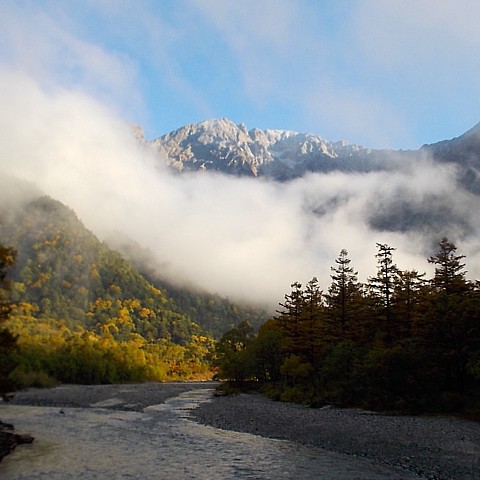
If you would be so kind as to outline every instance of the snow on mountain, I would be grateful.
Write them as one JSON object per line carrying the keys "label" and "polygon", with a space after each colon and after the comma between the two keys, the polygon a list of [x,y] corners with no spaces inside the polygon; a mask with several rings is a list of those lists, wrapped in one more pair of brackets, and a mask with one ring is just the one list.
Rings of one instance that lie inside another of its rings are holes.
{"label": "snow on mountain", "polygon": [[150,143],[171,166],[179,171],[192,171],[211,170],[238,175],[255,176],[268,176],[278,180],[285,180],[299,176],[309,171],[326,171],[334,169],[350,169],[351,162],[372,155],[372,151],[357,145],[351,145],[345,142],[330,142],[316,135],[283,130],[261,130],[256,128],[249,130],[243,124],[237,125],[226,118],[215,120],[209,120],[196,124],[187,125],[175,131],[157,138]]}
{"label": "snow on mountain", "polygon": [[449,163],[455,165],[457,180],[464,188],[473,193],[480,194],[480,123],[459,137],[423,147],[415,151],[374,150],[345,142],[331,142],[317,135],[283,130],[263,130],[256,128],[248,130],[244,124],[236,124],[225,118],[187,125],[147,143],[157,152],[159,158],[177,171],[182,172],[207,170],[240,176],[266,177],[279,181],[291,180],[311,172],[329,172],[334,171],[353,172],[392,171],[410,166],[427,157],[440,164]]}

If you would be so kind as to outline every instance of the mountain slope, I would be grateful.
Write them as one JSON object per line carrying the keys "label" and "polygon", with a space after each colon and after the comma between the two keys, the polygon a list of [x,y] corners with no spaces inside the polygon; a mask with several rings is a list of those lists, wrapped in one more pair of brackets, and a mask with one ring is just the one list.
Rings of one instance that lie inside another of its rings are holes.
{"label": "mountain slope", "polygon": [[[33,310],[37,318],[54,319],[73,329],[77,326],[99,332],[113,322],[116,330],[115,336],[120,339],[128,338],[132,333],[138,334],[149,341],[164,340],[182,344],[187,343],[193,334],[204,331],[219,337],[234,323],[255,318],[258,326],[264,319],[260,312],[254,315],[250,309],[235,306],[226,300],[202,294],[197,294],[177,289],[176,296],[181,302],[175,301],[159,283],[152,277],[147,280],[137,269],[118,252],[112,250],[87,230],[72,211],[59,202],[44,196],[29,199],[15,205],[4,203],[0,209],[0,243],[14,247],[18,252],[16,263],[11,276],[15,283],[15,300]],[[236,315],[221,315],[233,309]]]}
{"label": "mountain slope", "polygon": [[197,124],[188,125],[154,140],[150,144],[167,163],[178,171],[202,171],[206,170],[245,176],[264,176],[283,181],[301,176],[308,172],[326,172],[334,170],[349,171],[368,171],[393,167],[404,153],[399,154],[388,151],[377,151],[344,142],[331,142],[312,134],[297,133],[292,131],[252,129],[248,131],[243,124],[237,125],[227,119],[205,121]]}
{"label": "mountain slope", "polygon": [[458,176],[460,183],[474,193],[480,193],[480,123],[460,137],[430,145],[424,145],[421,149],[414,151],[375,150],[342,142],[330,142],[317,135],[278,130],[247,129],[243,124],[237,125],[227,119],[205,121],[185,126],[148,143],[157,152],[160,159],[179,172],[200,171],[212,171],[243,176],[264,176],[280,182],[300,177],[310,172],[329,172],[333,171],[354,172],[391,171],[400,168],[409,162],[416,162],[428,156],[438,162],[455,164],[458,168]]}
{"label": "mountain slope", "polygon": [[479,123],[462,135],[453,139],[443,141],[433,144],[423,146],[421,151],[425,152],[431,156],[437,161],[443,163],[455,163],[459,168],[459,181],[469,191],[476,194],[480,194],[480,123]]}

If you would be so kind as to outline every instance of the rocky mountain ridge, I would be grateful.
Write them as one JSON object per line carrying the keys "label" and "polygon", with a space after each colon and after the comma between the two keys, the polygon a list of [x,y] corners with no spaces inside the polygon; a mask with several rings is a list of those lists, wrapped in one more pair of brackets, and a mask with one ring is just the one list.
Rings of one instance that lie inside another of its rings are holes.
{"label": "rocky mountain ridge", "polygon": [[423,146],[417,150],[375,150],[341,141],[332,142],[312,133],[300,133],[284,130],[263,130],[255,128],[248,130],[244,124],[236,124],[225,118],[187,125],[147,143],[156,151],[157,156],[178,172],[212,171],[241,176],[266,177],[279,181],[284,181],[299,177],[311,172],[328,172],[332,171],[365,172],[396,169],[406,162],[430,155],[434,161],[455,163],[461,165],[460,179],[468,189],[480,194],[480,123],[458,138]]}
{"label": "rocky mountain ridge", "polygon": [[199,171],[210,170],[244,176],[265,176],[280,180],[286,180],[300,176],[307,171],[316,171],[318,165],[322,165],[322,169],[343,169],[351,158],[370,156],[371,150],[344,142],[331,142],[319,136],[308,133],[301,133],[285,130],[263,130],[255,128],[248,130],[244,124],[237,125],[226,118],[215,120],[209,120],[196,124],[187,125],[154,140],[149,143],[168,164],[179,171]]}

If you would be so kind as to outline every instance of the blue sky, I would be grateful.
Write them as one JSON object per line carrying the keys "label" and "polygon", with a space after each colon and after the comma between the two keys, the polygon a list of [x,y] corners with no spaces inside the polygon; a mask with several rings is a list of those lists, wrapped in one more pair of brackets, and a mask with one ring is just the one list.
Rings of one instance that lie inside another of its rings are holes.
{"label": "blue sky", "polygon": [[15,1],[3,0],[0,7],[0,72],[10,71],[23,72],[47,91],[80,91],[100,101],[126,121],[141,125],[150,139],[187,124],[224,116],[248,127],[284,129],[314,133],[330,140],[345,140],[370,147],[417,148],[423,144],[458,136],[480,121],[480,28],[480,2],[465,0],[225,0],[141,0],[131,1],[99,0]]}

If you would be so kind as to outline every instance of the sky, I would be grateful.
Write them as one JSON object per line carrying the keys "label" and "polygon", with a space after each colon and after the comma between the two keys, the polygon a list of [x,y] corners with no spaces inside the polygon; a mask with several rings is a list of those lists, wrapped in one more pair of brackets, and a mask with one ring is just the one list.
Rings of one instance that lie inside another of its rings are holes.
{"label": "sky", "polygon": [[[435,165],[426,157],[391,172],[313,174],[284,184],[208,173],[201,175],[172,175],[152,152],[141,147],[132,134],[131,124],[140,125],[151,139],[190,123],[224,117],[252,128],[273,128],[315,133],[331,141],[344,140],[374,148],[416,149],[421,145],[459,136],[478,122],[480,57],[479,2],[467,1],[328,1],[284,0],[42,1],[2,0],[0,12],[0,201],[12,176],[27,182],[73,209],[83,223],[104,241],[128,239],[150,254],[160,277],[179,284],[200,287],[238,301],[248,301],[274,310],[295,281],[305,283],[316,275],[324,291],[329,285],[331,268],[341,249],[346,248],[362,282],[376,273],[376,243],[386,243],[395,248],[395,261],[401,269],[431,270],[426,260],[432,252],[432,243],[447,235],[467,257],[469,276],[480,278],[480,215],[478,197],[459,186],[453,167]],[[372,215],[387,215],[406,199],[410,204],[449,212],[455,221],[400,232],[380,231],[372,227]]]}
{"label": "sky", "polygon": [[480,4],[475,0],[200,0],[34,0],[3,0],[0,9],[0,66],[21,71],[34,78],[46,89],[75,89],[94,97],[115,111],[125,120],[142,126],[148,138],[154,138],[188,124],[214,118],[226,118],[251,128],[271,128],[313,133],[332,141],[343,140],[373,148],[413,149],[462,134],[480,120],[480,97],[477,93],[480,82],[479,30]]}

